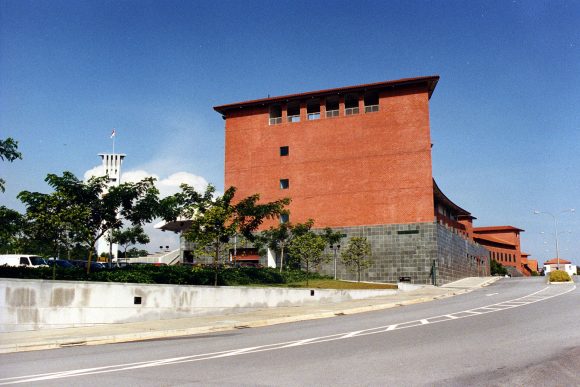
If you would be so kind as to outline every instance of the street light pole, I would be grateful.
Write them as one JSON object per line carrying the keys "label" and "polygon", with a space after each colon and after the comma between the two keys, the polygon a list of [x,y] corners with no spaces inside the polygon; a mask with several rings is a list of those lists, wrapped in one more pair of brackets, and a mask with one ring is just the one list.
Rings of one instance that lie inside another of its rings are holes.
{"label": "street light pole", "polygon": [[[552,217],[554,221],[555,240],[556,246],[557,271],[558,270],[560,269],[560,264],[559,243],[558,232],[557,217],[553,214],[548,212],[536,210],[532,212],[537,215],[538,214],[544,214],[548,215]],[[559,213],[560,214],[570,212],[574,213],[575,209],[573,208],[571,209],[564,210]]]}

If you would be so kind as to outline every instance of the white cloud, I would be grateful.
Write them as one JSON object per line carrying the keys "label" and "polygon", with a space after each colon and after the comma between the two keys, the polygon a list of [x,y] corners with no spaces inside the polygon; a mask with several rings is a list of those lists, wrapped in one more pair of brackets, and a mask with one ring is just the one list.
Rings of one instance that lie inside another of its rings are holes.
{"label": "white cloud", "polygon": [[150,173],[144,170],[129,170],[131,171],[124,172],[122,173],[121,178],[121,182],[130,182],[134,183],[143,180],[144,178],[151,177],[156,178],[154,179],[159,180],[159,178],[156,174]]}
{"label": "white cloud", "polygon": [[[180,184],[187,184],[195,188],[197,191],[202,192],[207,188],[208,182],[204,177],[183,171],[172,173],[164,178],[154,173],[149,172],[143,169],[124,171],[121,176],[121,182],[138,182],[148,177],[152,177],[156,179],[155,185],[159,190],[162,198],[180,191]],[[104,176],[104,168],[100,165],[87,170],[84,174],[85,181],[94,176]]]}
{"label": "white cloud", "polygon": [[91,177],[97,177],[104,176],[105,174],[104,167],[101,165],[92,168],[88,170],[84,173],[84,181],[88,181]]}
{"label": "white cloud", "polygon": [[170,195],[179,191],[180,184],[187,184],[195,188],[199,192],[203,192],[207,188],[208,184],[207,180],[201,176],[196,175],[186,172],[178,172],[170,175],[167,178],[161,179],[156,183],[156,185],[160,191],[161,196],[165,196]]}

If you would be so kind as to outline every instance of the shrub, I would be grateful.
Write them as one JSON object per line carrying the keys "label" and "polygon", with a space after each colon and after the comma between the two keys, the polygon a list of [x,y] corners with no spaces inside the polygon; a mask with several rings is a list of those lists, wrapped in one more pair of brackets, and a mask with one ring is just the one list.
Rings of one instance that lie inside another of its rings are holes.
{"label": "shrub", "polygon": [[532,271],[531,274],[532,277],[539,276],[539,273],[536,271]]}
{"label": "shrub", "polygon": [[501,276],[508,274],[507,269],[500,263],[492,259],[490,265],[491,276],[492,275],[503,275]]}
{"label": "shrub", "polygon": [[[54,280],[89,281],[128,283],[171,284],[184,285],[214,285],[214,267],[201,265],[191,266],[187,265],[167,266],[144,265],[129,266],[122,268],[105,269],[93,272],[87,275],[85,270],[81,268],[63,268],[57,267],[54,273]],[[222,267],[219,272],[218,279],[218,285],[225,285],[278,284],[306,281],[306,272],[298,270],[291,270],[285,271],[281,274],[277,269],[248,267],[232,268]],[[0,278],[44,279],[49,280],[53,279],[53,268],[35,268],[0,266]],[[309,278],[328,278],[312,272]]]}
{"label": "shrub", "polygon": [[549,281],[552,282],[567,282],[571,281],[571,279],[568,273],[564,271],[560,270],[554,270],[556,271],[551,271],[549,274]]}

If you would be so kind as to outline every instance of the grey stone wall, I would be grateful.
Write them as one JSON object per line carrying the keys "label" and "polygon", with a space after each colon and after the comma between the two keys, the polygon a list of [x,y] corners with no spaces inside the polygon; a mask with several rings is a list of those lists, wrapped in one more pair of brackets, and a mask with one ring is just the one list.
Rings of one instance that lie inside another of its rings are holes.
{"label": "grey stone wall", "polygon": [[[337,279],[357,280],[357,273],[349,271],[342,263],[339,252],[344,249],[351,237],[366,237],[371,244],[373,259],[372,266],[361,273],[361,280],[366,281],[395,283],[402,277],[410,277],[413,284],[433,284],[432,267],[436,266],[436,284],[440,285],[466,277],[489,275],[489,253],[483,246],[468,241],[446,226],[434,222],[430,223],[396,224],[334,228],[335,231],[348,235],[340,241],[341,249],[336,252]],[[315,270],[330,276],[334,276],[334,251],[328,248],[326,252],[330,259]],[[194,248],[191,244],[182,238],[181,243],[182,250]],[[212,263],[211,257],[206,259],[197,257],[196,261],[202,263]],[[267,266],[267,257],[261,257],[260,263]],[[279,257],[275,258],[279,266]]]}
{"label": "grey stone wall", "polygon": [[489,252],[482,246],[476,243],[468,241],[445,226],[437,223],[437,247],[438,251],[437,266],[437,284],[439,285],[454,281],[461,278],[473,276],[486,276],[490,274]]}
{"label": "grey stone wall", "polygon": [[[439,285],[469,276],[488,275],[489,271],[489,257],[487,251],[481,246],[468,241],[444,226],[436,223],[415,223],[335,228],[333,229],[348,235],[341,242],[341,250],[345,248],[351,236],[366,237],[371,244],[373,255],[373,265],[361,274],[361,281],[392,282],[398,282],[400,277],[410,277],[412,282],[418,284],[433,284],[432,268],[435,264],[437,285]],[[336,255],[337,279],[357,280],[357,274],[350,271],[342,264],[339,250]],[[320,272],[332,276],[334,272],[334,252],[329,248],[327,252],[332,259],[319,268]]]}

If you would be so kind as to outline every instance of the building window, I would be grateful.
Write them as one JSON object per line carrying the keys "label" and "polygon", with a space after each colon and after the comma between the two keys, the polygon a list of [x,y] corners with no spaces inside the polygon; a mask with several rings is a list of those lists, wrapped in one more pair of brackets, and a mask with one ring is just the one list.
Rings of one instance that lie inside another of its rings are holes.
{"label": "building window", "polygon": [[320,103],[318,99],[314,100],[308,101],[307,106],[307,119],[310,120],[315,120],[320,119]]}
{"label": "building window", "polygon": [[289,179],[280,179],[280,189],[289,189]]}
{"label": "building window", "polygon": [[338,117],[339,115],[339,97],[337,96],[331,96],[326,99],[326,116],[327,118]]}
{"label": "building window", "polygon": [[281,146],[280,149],[280,156],[288,156],[289,154],[289,147],[287,146]]}
{"label": "building window", "polygon": [[358,96],[353,94],[349,94],[345,96],[345,115],[352,115],[359,114],[358,100]]}
{"label": "building window", "polygon": [[292,102],[288,104],[287,109],[287,118],[288,122],[294,123],[296,122],[300,122],[300,106],[299,102]]}
{"label": "building window", "polygon": [[289,214],[285,213],[284,213],[280,215],[280,223],[288,223],[289,221]]}
{"label": "building window", "polygon": [[378,112],[379,110],[379,97],[377,92],[375,91],[371,91],[366,93],[365,92],[364,99],[365,113]]}
{"label": "building window", "polygon": [[282,122],[282,110],[280,105],[274,105],[270,107],[270,113],[269,124],[272,125],[281,124]]}

